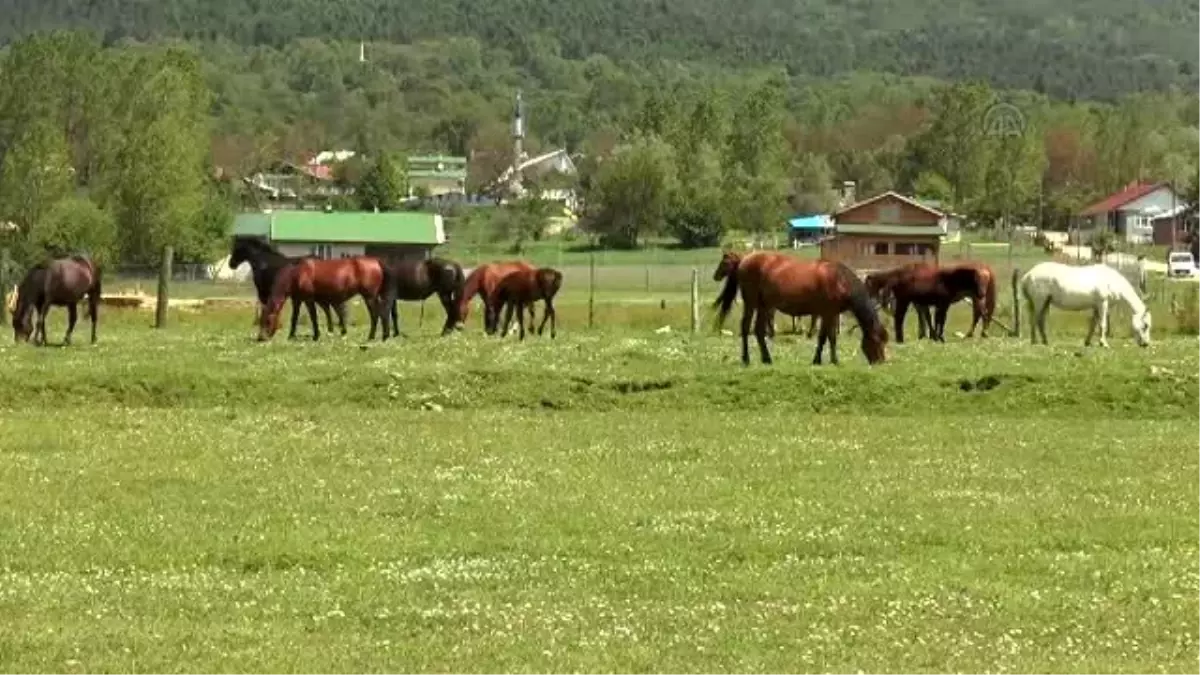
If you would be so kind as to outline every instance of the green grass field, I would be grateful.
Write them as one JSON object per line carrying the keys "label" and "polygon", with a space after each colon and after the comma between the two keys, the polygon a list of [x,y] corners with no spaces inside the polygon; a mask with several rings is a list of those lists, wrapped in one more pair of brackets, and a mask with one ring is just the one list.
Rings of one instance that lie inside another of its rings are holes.
{"label": "green grass field", "polygon": [[[250,311],[172,312],[170,328],[155,332],[148,312],[112,311],[103,315],[99,345],[37,349],[0,340],[0,670],[76,672],[375,671],[890,671],[1195,672],[1198,665],[1198,358],[1196,337],[1173,337],[1170,317],[1157,315],[1155,344],[1139,350],[1118,315],[1111,350],[1081,350],[1085,317],[1052,314],[1049,348],[1010,338],[896,345],[883,366],[868,369],[851,334],[840,340],[841,366],[810,367],[813,342],[780,332],[773,367],[741,367],[735,337],[686,333],[686,301],[673,293],[667,307],[602,295],[596,331],[586,331],[586,300],[578,291],[563,296],[559,339],[497,340],[481,336],[476,314],[468,331],[442,340],[433,335],[441,313],[432,302],[420,327],[414,307],[403,308],[407,340],[364,346],[361,307],[348,338],[254,343]],[[63,315],[55,313],[50,339],[60,340]],[[954,309],[950,334],[970,312]]]}

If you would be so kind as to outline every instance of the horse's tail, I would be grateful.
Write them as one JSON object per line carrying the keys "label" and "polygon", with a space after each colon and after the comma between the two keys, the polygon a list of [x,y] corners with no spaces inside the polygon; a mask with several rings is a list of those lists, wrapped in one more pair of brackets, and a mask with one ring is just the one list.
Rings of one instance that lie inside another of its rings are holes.
{"label": "horse's tail", "polygon": [[986,268],[986,277],[983,285],[984,299],[984,328],[986,329],[993,319],[997,301],[996,280],[996,274],[992,269]]}
{"label": "horse's tail", "polygon": [[723,326],[738,294],[739,288],[738,276],[741,260],[731,262],[725,278],[725,283],[713,306],[718,308],[716,323],[717,328]]}
{"label": "horse's tail", "polygon": [[847,304],[865,337],[877,330],[883,330],[882,324],[879,318],[875,303],[866,285],[852,269],[843,263],[835,262],[837,278],[848,286]]}

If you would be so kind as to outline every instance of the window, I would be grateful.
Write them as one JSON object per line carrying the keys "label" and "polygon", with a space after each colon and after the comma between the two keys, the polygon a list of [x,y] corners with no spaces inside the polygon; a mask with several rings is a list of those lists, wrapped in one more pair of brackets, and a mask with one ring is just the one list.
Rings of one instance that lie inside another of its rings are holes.
{"label": "window", "polygon": [[895,249],[896,255],[913,255],[918,252],[917,247],[918,245],[911,243],[897,243]]}
{"label": "window", "polygon": [[321,244],[310,247],[310,254],[318,259],[327,260],[332,258],[332,245],[328,244]]}
{"label": "window", "polygon": [[873,246],[873,255],[889,255],[889,246],[888,242],[876,242]]}

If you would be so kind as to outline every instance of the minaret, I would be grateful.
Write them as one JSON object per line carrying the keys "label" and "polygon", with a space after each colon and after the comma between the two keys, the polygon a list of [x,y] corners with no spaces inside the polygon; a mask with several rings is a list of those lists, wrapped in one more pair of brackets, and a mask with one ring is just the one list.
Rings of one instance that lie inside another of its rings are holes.
{"label": "minaret", "polygon": [[523,112],[523,106],[521,93],[518,89],[516,95],[513,122],[514,158],[514,163],[518,163],[524,158],[523,141],[525,134]]}

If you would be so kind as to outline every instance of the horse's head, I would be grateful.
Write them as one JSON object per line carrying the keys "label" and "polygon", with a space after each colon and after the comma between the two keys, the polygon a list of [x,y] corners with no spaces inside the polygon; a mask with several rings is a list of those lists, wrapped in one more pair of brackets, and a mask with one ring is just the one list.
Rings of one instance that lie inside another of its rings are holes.
{"label": "horse's head", "polygon": [[271,339],[278,329],[284,304],[288,298],[295,278],[297,274],[297,266],[293,265],[284,269],[276,276],[269,294],[260,313],[258,341],[266,341]]}
{"label": "horse's head", "polygon": [[886,346],[888,339],[888,334],[882,322],[878,321],[862,332],[861,348],[869,363],[873,365],[884,362],[886,358]]}
{"label": "horse's head", "polygon": [[32,306],[27,304],[23,306],[19,300],[18,305],[12,315],[12,324],[14,331],[14,341],[18,343],[24,342],[28,342],[33,332],[32,310]]}
{"label": "horse's head", "polygon": [[736,270],[742,258],[741,254],[733,251],[728,251],[723,254],[714,273],[713,278],[714,281],[720,281],[733,274]]}
{"label": "horse's head", "polygon": [[1151,328],[1151,316],[1148,309],[1140,313],[1135,313],[1132,318],[1132,327],[1135,340],[1139,346],[1145,347],[1149,346],[1151,340],[1150,336]]}

